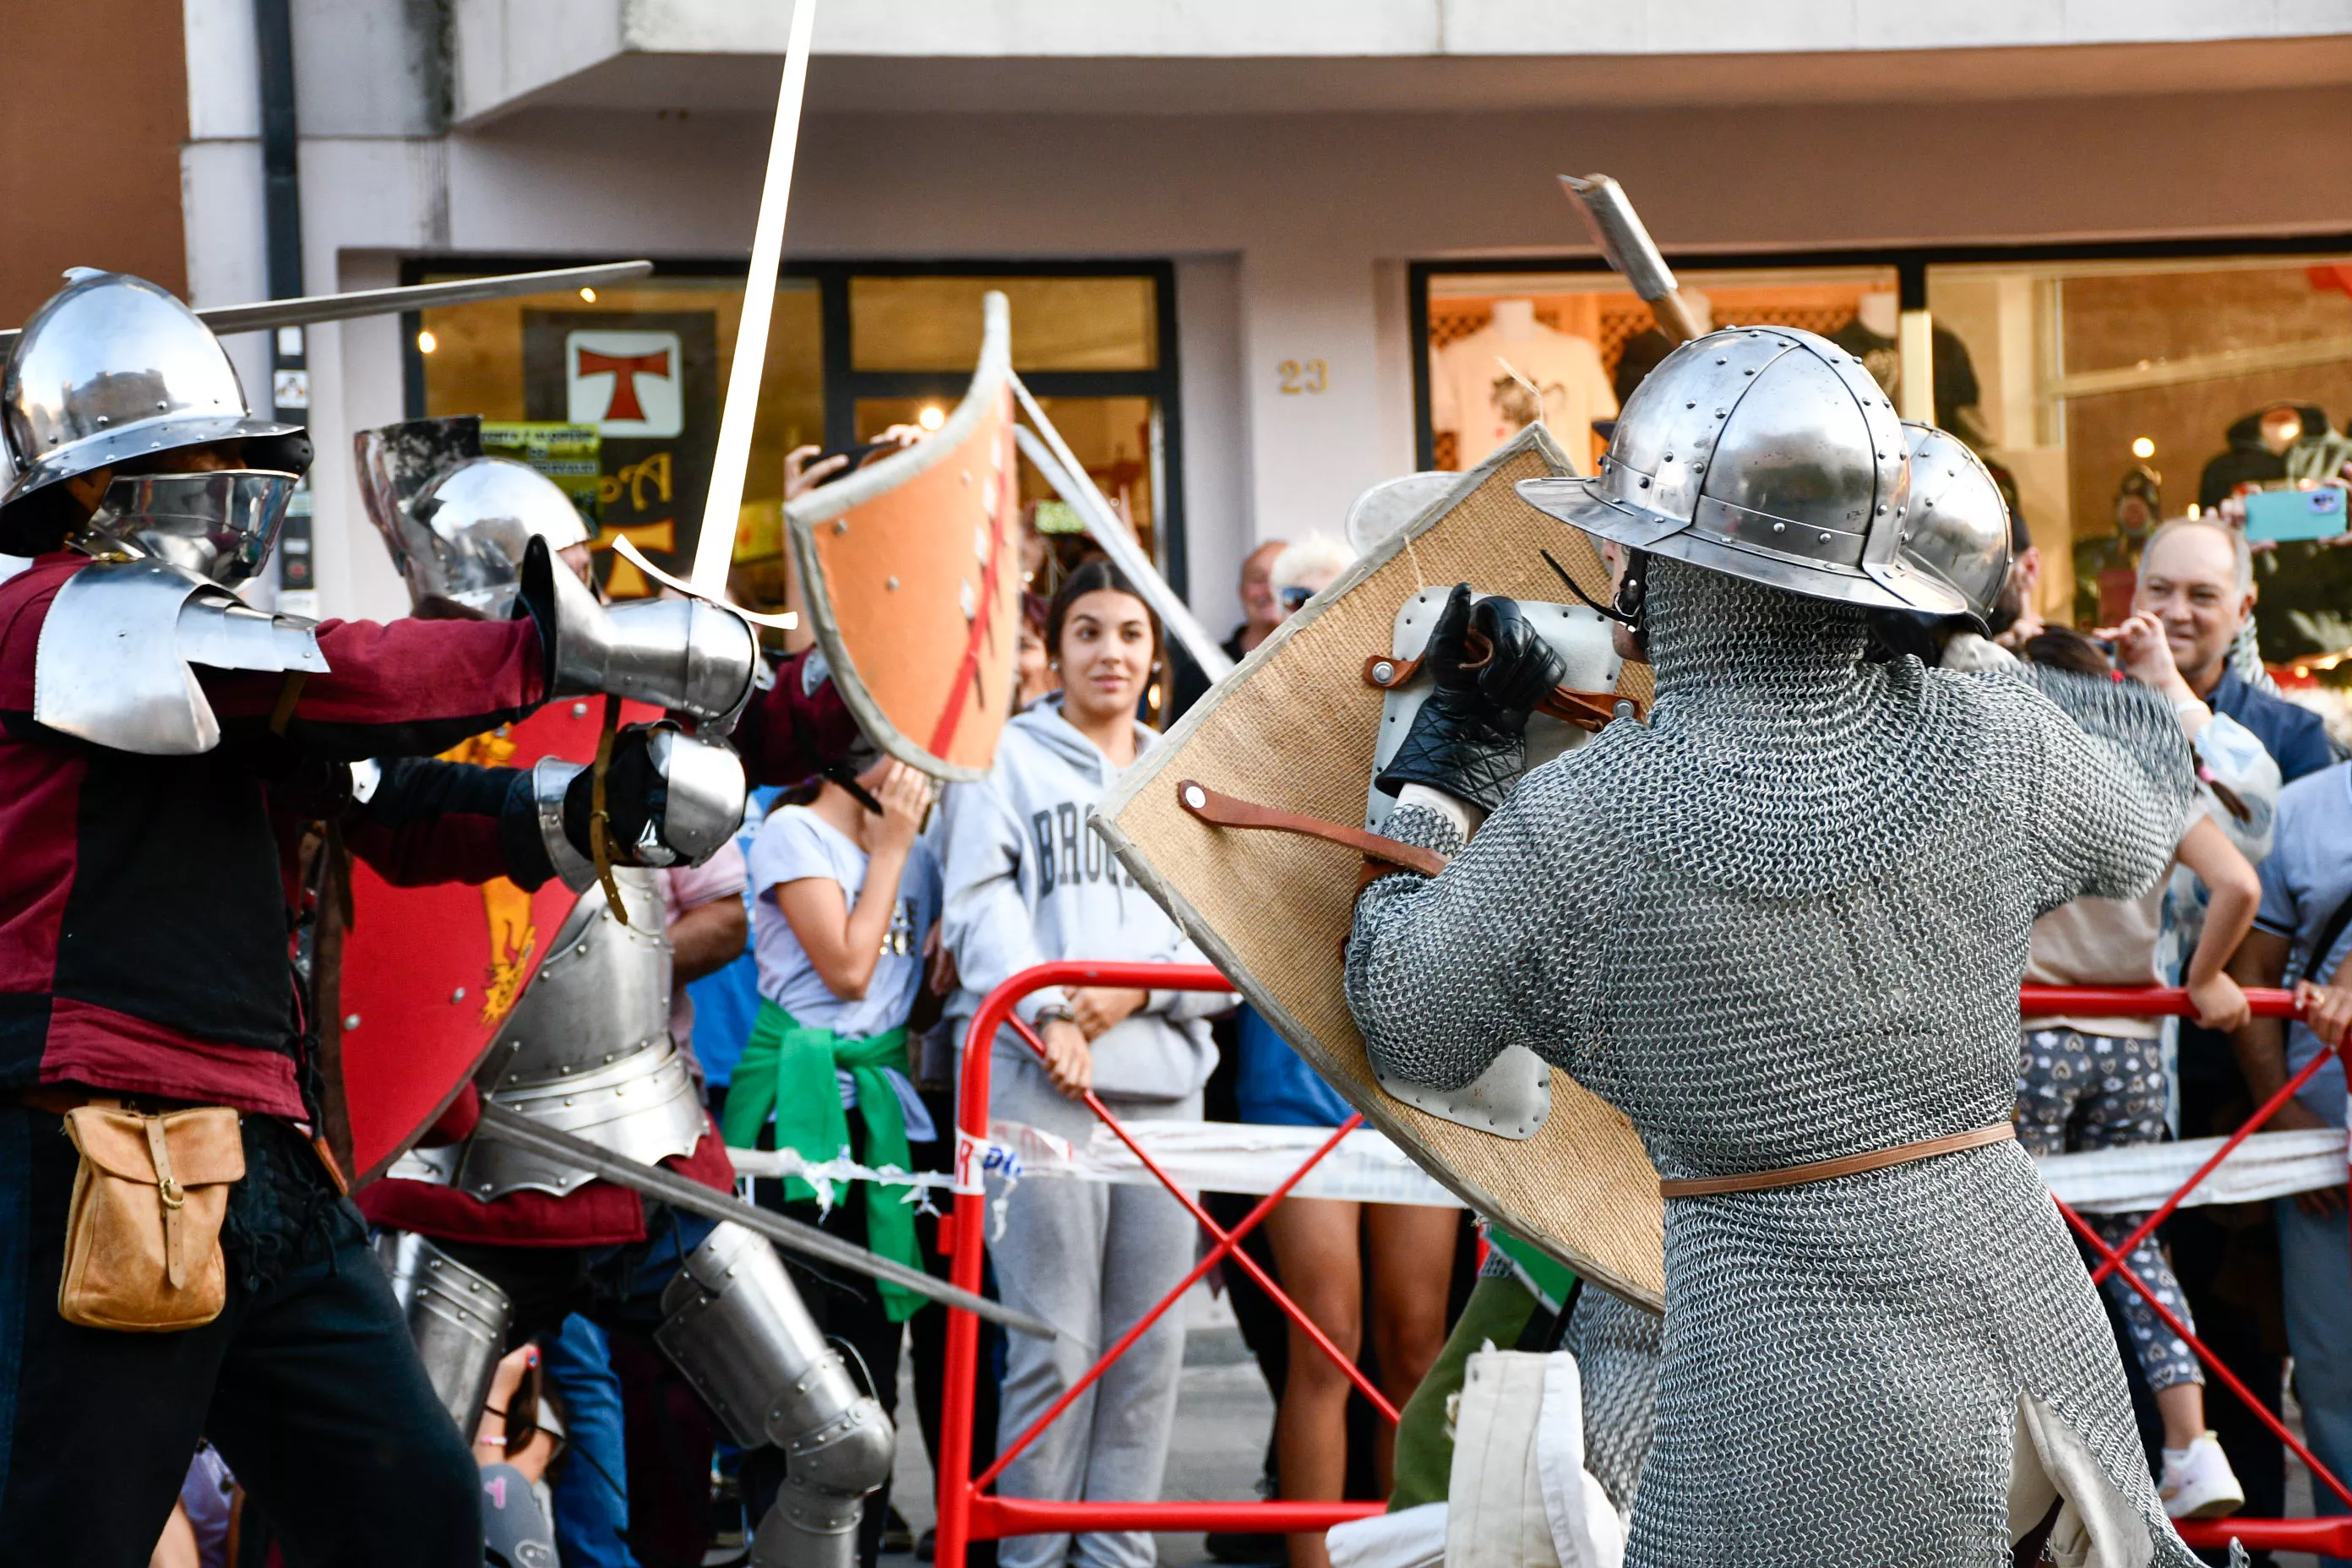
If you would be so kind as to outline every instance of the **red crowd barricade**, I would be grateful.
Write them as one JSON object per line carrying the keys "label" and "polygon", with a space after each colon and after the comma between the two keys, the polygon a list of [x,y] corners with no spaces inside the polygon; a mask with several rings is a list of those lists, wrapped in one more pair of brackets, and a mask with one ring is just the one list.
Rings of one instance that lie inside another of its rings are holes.
{"label": "red crowd barricade", "polygon": [[[1195,1218],[1214,1242],[1208,1253],[1155,1308],[1100,1355],[1087,1373],[976,1478],[971,1469],[979,1321],[961,1309],[949,1310],[938,1493],[938,1568],[964,1568],[970,1542],[1021,1534],[1119,1531],[1284,1532],[1318,1530],[1382,1510],[1377,1502],[1223,1500],[1205,1501],[1066,1501],[997,1497],[984,1489],[1126,1350],[1219,1261],[1231,1258],[1255,1279],[1318,1347],[1341,1367],[1391,1424],[1397,1412],[1237,1244],[1362,1120],[1353,1115],[1230,1232],[1218,1226],[1143,1148],[1095,1095],[1084,1102]],[[986,997],[971,1021],[962,1056],[956,1162],[959,1188],[977,1188],[990,1127],[991,1051],[999,1028],[1009,1027],[1042,1057],[1044,1043],[1013,1011],[1019,999],[1047,985],[1099,985],[1157,990],[1224,991],[1230,984],[1213,966],[1058,961],[1023,971]],[[2315,1482],[2352,1506],[2352,1488],[2327,1470],[2123,1262],[2127,1254],[2337,1053],[2322,1052],[2278,1091],[2118,1247],[2109,1247],[2069,1205],[2053,1198],[2066,1220],[2101,1258],[2093,1278],[2116,1272],[2306,1466]],[[2181,1536],[2193,1547],[2221,1547],[2235,1537],[2251,1549],[2352,1556],[2352,1515],[2298,1520],[2239,1517],[2178,1522]],[[2020,998],[2026,1016],[2193,1016],[2185,992],[2177,988],[2073,988],[2028,985]],[[986,1200],[978,1191],[959,1191],[952,1219],[940,1229],[953,1283],[974,1291],[982,1288]],[[2256,1016],[2299,1017],[2294,993],[2272,989],[2246,992]],[[2352,1074],[2352,1042],[2340,1052]]]}
{"label": "red crowd barricade", "polygon": [[[978,1477],[971,1475],[979,1321],[967,1311],[950,1310],[941,1419],[936,1556],[939,1568],[964,1568],[969,1542],[1015,1535],[1070,1531],[1307,1531],[1382,1511],[1380,1502],[1223,1500],[1204,1501],[1067,1501],[996,1497],[983,1490],[1122,1353],[1221,1260],[1231,1259],[1251,1276],[1313,1343],[1344,1371],[1386,1420],[1396,1421],[1396,1409],[1238,1245],[1287,1193],[1362,1121],[1354,1114],[1230,1232],[1219,1226],[1134,1139],[1091,1091],[1084,1102],[1188,1211],[1214,1244],[1174,1289],[1095,1361],[1089,1370]],[[1213,966],[1058,961],[1024,970],[988,994],[970,1023],[961,1062],[956,1166],[959,1188],[977,1187],[982,1173],[974,1152],[988,1141],[992,1047],[1000,1028],[1008,1026],[1042,1057],[1044,1043],[1013,1011],[1020,998],[1049,985],[1097,985],[1152,990],[1225,991],[1231,984]],[[951,1234],[950,1279],[965,1289],[982,1289],[986,1201],[977,1191],[959,1191],[951,1225],[941,1226],[943,1248]]]}
{"label": "red crowd barricade", "polygon": [[[2156,1295],[2123,1259],[2157,1228],[2237,1149],[2337,1056],[2352,1077],[2352,1042],[2338,1051],[2322,1050],[2268,1099],[2188,1180],[2116,1246],[2111,1247],[2067,1203],[2053,1197],[2068,1226],[2100,1259],[2093,1272],[2095,1283],[2116,1273],[2189,1349],[2307,1468],[2316,1493],[2323,1489],[2352,1509],[2352,1487],[2332,1473]],[[2223,1548],[2234,1537],[2251,1550],[2294,1551],[2336,1557],[2352,1555],[2352,1514],[2295,1520],[2240,1517],[2176,1522],[2182,1538],[2194,1548]],[[2194,1009],[2181,988],[2078,988],[2027,985],[2021,994],[2024,1016],[2194,1016]],[[2294,1020],[2302,1015],[2294,993],[2278,989],[2249,989],[2246,994],[2253,1016]]]}

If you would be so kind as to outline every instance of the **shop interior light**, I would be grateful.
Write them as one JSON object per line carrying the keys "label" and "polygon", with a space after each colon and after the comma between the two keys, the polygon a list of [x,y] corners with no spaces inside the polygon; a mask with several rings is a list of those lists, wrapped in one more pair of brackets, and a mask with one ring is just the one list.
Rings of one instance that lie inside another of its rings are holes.
{"label": "shop interior light", "polygon": [[2131,449],[2135,457],[2143,459],[2152,458],[2156,449],[2154,441],[2148,437],[2143,436],[2133,439]]}
{"label": "shop interior light", "polygon": [[425,329],[419,331],[416,336],[416,346],[420,353],[429,354],[435,352],[437,346],[437,340],[432,330]]}
{"label": "shop interior light", "polygon": [[917,418],[918,425],[926,432],[935,432],[941,428],[945,421],[945,415],[943,410],[935,405],[926,405],[919,410]]}
{"label": "shop interior light", "polygon": [[579,290],[580,296],[583,301],[593,304],[598,298],[595,289],[592,287],[583,286]]}

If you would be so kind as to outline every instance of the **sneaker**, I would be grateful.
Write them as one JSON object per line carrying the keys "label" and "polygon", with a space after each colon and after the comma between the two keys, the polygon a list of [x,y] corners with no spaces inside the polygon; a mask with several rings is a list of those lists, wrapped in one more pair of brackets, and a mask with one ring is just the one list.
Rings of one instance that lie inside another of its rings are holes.
{"label": "sneaker", "polygon": [[2184,1450],[2165,1449],[2159,1491],[2168,1516],[2175,1520],[2220,1518],[2233,1514],[2244,1506],[2245,1494],[2213,1432],[2207,1431]]}

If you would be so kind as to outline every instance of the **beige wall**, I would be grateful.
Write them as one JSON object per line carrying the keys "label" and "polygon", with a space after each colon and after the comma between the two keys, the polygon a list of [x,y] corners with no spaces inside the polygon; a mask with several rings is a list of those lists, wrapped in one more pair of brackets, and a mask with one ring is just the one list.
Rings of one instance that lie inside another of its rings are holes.
{"label": "beige wall", "polygon": [[0,324],[16,325],[59,286],[59,275],[68,266],[87,265],[141,274],[177,292],[185,289],[186,263],[181,212],[180,150],[188,126],[181,0],[73,0],[69,5],[26,2],[5,6],[0,45]]}

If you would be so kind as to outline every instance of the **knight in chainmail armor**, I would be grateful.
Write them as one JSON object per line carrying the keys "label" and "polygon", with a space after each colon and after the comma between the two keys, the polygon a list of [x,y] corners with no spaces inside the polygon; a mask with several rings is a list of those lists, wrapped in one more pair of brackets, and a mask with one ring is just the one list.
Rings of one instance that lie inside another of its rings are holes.
{"label": "knight in chainmail armor", "polygon": [[1627,1563],[1640,1568],[1837,1563],[2191,1563],[2149,1484],[2109,1326],[2031,1159],[2011,1139],[2017,998],[2032,921],[2076,896],[2133,897],[2164,870],[2195,794],[2187,749],[2167,713],[2123,695],[2096,724],[2069,717],[2028,686],[1864,658],[1871,608],[1958,613],[1961,596],[1900,559],[1908,471],[1903,431],[1858,361],[1807,332],[1736,328],[1686,344],[1645,383],[1622,418],[1601,479],[1526,482],[1529,500],[1628,550],[1617,611],[1639,624],[1660,693],[1650,724],[1613,723],[1591,743],[1515,780],[1519,729],[1553,671],[1507,600],[1460,601],[1430,640],[1438,689],[1381,782],[1401,795],[1389,833],[1454,857],[1440,877],[1383,876],[1360,899],[1346,970],[1349,1005],[1382,1071],[1449,1089],[1517,1043],[1561,1067],[1628,1113],[1664,1180],[1667,1304],[1654,1440],[1635,1502]]}

